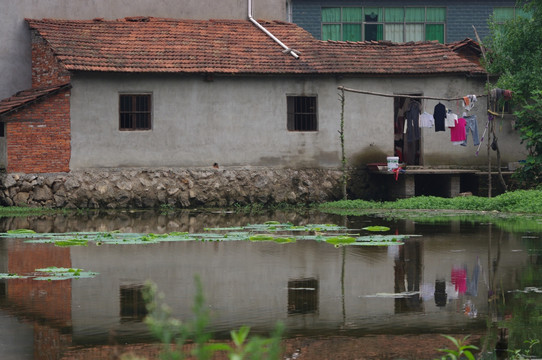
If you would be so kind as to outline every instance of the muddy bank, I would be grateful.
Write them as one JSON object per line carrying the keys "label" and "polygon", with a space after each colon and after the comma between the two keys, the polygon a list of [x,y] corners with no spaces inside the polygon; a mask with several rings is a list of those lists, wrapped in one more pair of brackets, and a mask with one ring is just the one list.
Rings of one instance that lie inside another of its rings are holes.
{"label": "muddy bank", "polygon": [[294,204],[338,200],[341,196],[340,186],[341,172],[334,169],[252,169],[248,168],[230,169],[141,169],[96,169],[66,173],[42,174],[1,174],[0,179],[0,206],[41,206],[55,208],[155,208],[165,205],[182,208],[191,208],[199,206],[222,207],[257,203],[267,205],[283,203]]}

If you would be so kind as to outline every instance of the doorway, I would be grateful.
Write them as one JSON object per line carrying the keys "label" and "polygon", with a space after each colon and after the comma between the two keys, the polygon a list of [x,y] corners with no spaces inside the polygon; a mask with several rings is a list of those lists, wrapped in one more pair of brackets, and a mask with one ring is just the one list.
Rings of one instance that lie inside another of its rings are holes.
{"label": "doorway", "polygon": [[[413,94],[412,97],[404,97],[398,96],[394,97],[394,156],[399,157],[399,163],[403,163],[409,165],[422,165],[423,161],[421,142],[422,140],[421,131],[419,127],[419,121],[412,121],[412,119],[419,119],[420,110],[422,109],[421,94]],[[411,118],[409,114],[418,112],[417,116],[413,115]],[[409,119],[411,120],[409,125]]]}

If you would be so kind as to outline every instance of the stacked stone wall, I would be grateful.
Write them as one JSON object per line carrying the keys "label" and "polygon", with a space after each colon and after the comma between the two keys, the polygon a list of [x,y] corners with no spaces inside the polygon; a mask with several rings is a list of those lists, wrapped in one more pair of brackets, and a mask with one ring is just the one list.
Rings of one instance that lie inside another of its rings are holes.
{"label": "stacked stone wall", "polygon": [[92,169],[67,173],[35,174],[9,173],[0,175],[0,206],[41,206],[55,208],[101,208],[110,209],[133,208],[156,208],[164,205],[181,208],[242,206],[256,203],[265,205],[310,203],[337,200],[341,197],[340,185],[341,172],[334,169],[251,169],[247,168],[233,169]]}

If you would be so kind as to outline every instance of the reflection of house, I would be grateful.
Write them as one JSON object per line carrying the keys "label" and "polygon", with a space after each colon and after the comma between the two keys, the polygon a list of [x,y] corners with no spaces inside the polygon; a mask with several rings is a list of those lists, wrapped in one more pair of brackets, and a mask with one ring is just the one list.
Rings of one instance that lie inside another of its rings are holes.
{"label": "reflection of house", "polygon": [[[423,236],[409,239],[405,245],[390,247],[354,247],[336,248],[327,243],[303,240],[288,244],[238,241],[204,242],[167,242],[143,245],[117,245],[57,247],[51,244],[26,244],[19,240],[4,239],[0,246],[0,272],[24,272],[47,266],[71,266],[99,273],[95,278],[46,282],[13,279],[0,281],[6,290],[0,293],[0,311],[11,318],[0,321],[0,334],[8,333],[9,337],[0,337],[0,346],[8,338],[40,351],[45,359],[46,345],[59,342],[62,351],[69,346],[149,341],[146,328],[142,322],[141,285],[151,278],[163,293],[176,318],[191,317],[194,293],[194,275],[201,277],[207,304],[211,311],[212,329],[220,335],[246,324],[256,332],[270,330],[277,320],[282,320],[293,335],[310,336],[315,333],[337,335],[337,331],[355,336],[378,333],[388,328],[397,334],[428,334],[446,329],[460,333],[467,327],[471,332],[474,323],[482,328],[486,326],[485,318],[470,319],[461,307],[468,299],[477,307],[480,315],[487,313],[491,286],[498,286],[503,292],[517,288],[517,277],[509,275],[521,270],[528,258],[524,241],[520,235],[507,235],[505,240],[488,249],[488,227],[452,222],[449,226],[443,225],[436,232],[434,227],[410,222],[397,224],[398,233],[415,233]],[[135,213],[121,222],[107,219],[89,223],[76,221],[73,230],[82,232],[98,228],[133,232],[187,230],[198,232],[210,224],[209,214],[192,214],[189,219],[162,216],[156,223],[146,223],[144,215]],[[454,293],[454,284],[473,278],[475,264],[481,264],[476,292],[460,288]],[[17,329],[29,323],[32,330],[26,335],[36,342],[16,337],[8,326]],[[228,216],[227,224],[241,225],[254,216]],[[64,221],[47,222],[40,218],[40,224],[53,230]],[[323,223],[337,218],[317,217]],[[444,301],[436,295],[446,292]],[[460,274],[453,270],[457,268],[466,269]],[[439,289],[438,282],[445,282],[444,287]],[[400,293],[412,293],[406,298]],[[493,228],[496,239],[499,232]]]}
{"label": "reflection of house", "polygon": [[[63,348],[71,344],[72,306],[72,287],[71,281],[37,281],[30,278],[0,280],[0,308],[6,313],[17,317],[21,321],[13,324],[2,321],[10,329],[0,326],[0,348],[4,350],[10,349],[11,353],[7,354],[2,353],[0,357],[9,359],[24,358],[42,359],[59,358]],[[0,249],[0,273],[17,274],[32,274],[37,269],[53,266],[71,268],[70,248],[52,247],[48,244],[24,244],[19,240],[4,240]],[[34,349],[32,358],[27,350],[29,347]]]}

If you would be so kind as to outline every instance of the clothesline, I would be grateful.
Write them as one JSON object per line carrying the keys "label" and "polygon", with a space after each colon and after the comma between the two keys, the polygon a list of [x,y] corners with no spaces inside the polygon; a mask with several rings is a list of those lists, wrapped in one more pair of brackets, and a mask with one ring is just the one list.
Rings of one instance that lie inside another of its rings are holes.
{"label": "clothesline", "polygon": [[[340,90],[357,93],[372,95],[386,97],[401,97],[415,99],[439,100],[442,101],[450,101],[463,100],[463,97],[451,98],[433,97],[425,96],[421,96],[401,94],[390,94],[367,91],[348,88],[339,85],[338,89]],[[482,95],[476,95],[476,97],[487,97],[487,93]]]}

